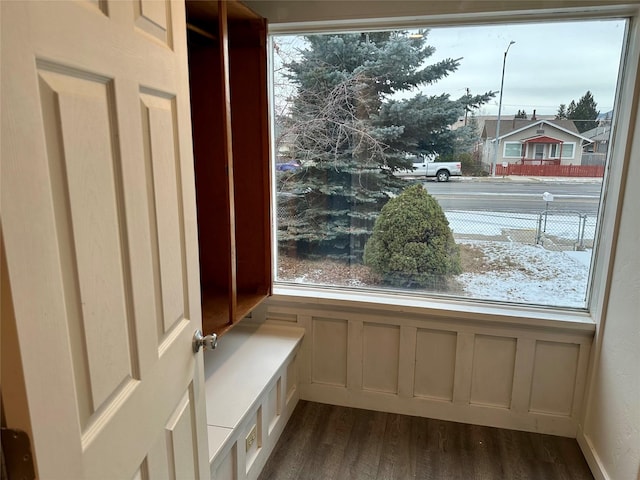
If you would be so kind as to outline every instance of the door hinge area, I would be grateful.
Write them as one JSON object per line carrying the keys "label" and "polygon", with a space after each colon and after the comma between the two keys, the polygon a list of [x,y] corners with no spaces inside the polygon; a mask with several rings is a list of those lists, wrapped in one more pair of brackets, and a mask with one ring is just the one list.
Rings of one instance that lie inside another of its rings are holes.
{"label": "door hinge area", "polygon": [[22,430],[3,428],[1,430],[2,460],[2,471],[3,479],[12,480],[31,480],[35,479],[35,471],[29,436]]}

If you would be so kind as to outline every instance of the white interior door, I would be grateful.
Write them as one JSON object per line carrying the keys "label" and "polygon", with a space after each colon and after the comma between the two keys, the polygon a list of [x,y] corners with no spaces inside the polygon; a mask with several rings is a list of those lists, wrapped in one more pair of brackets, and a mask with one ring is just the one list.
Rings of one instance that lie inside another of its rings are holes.
{"label": "white interior door", "polygon": [[67,2],[1,2],[2,175],[1,184],[2,229],[39,477],[45,479],[206,478],[208,472],[202,353],[192,354],[191,339],[201,320],[184,6],[181,2],[96,0]]}

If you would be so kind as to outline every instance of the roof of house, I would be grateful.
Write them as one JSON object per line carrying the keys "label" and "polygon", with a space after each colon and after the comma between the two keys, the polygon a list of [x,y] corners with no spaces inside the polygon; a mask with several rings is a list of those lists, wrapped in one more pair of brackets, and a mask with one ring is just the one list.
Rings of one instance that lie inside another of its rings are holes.
{"label": "roof of house", "polygon": [[543,143],[547,144],[552,143],[563,143],[563,141],[559,139],[545,135],[536,135],[531,137],[520,140],[524,143]]}
{"label": "roof of house", "polygon": [[[543,122],[557,127],[569,133],[579,135],[577,128],[572,120],[559,120],[539,119],[535,120],[525,119],[517,119],[512,119],[500,120],[500,136],[503,137],[520,130],[525,129],[533,125]],[[482,134],[482,138],[494,138],[496,135],[497,120],[486,120]]]}
{"label": "roof of house", "polygon": [[604,126],[599,126],[595,128],[585,131],[581,135],[586,137],[594,141],[605,141],[609,139],[611,132],[611,125],[606,125]]}
{"label": "roof of house", "polygon": [[[479,132],[482,132],[486,121],[497,121],[497,115],[469,115],[467,119],[469,122],[473,118],[477,123]],[[450,127],[451,130],[455,130],[463,126],[464,126],[464,116],[460,116],[456,122],[452,125]],[[536,114],[537,120],[545,120],[554,119],[556,115],[544,115]],[[513,117],[509,116],[501,116],[501,127],[507,122],[512,122]]]}

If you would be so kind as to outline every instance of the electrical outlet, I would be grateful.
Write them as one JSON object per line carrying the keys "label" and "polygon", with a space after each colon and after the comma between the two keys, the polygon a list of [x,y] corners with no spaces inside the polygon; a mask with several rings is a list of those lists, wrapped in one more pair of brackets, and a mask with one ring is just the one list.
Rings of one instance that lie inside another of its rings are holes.
{"label": "electrical outlet", "polygon": [[249,451],[251,447],[255,441],[257,436],[257,426],[258,425],[254,424],[246,438],[246,451]]}

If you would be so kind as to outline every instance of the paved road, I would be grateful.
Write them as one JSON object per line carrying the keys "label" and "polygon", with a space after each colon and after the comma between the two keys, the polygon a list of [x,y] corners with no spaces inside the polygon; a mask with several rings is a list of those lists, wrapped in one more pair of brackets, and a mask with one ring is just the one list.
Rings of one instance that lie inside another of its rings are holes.
{"label": "paved road", "polygon": [[536,213],[545,209],[545,203],[541,196],[545,191],[554,194],[554,201],[549,205],[550,209],[562,211],[575,211],[594,216],[597,212],[600,199],[601,183],[594,181],[578,182],[574,180],[565,181],[559,180],[547,181],[536,179],[515,180],[511,178],[506,179],[498,178],[494,179],[469,180],[465,179],[453,179],[449,182],[443,183],[428,181],[423,183],[428,192],[438,199],[444,210],[494,211],[505,212]]}

